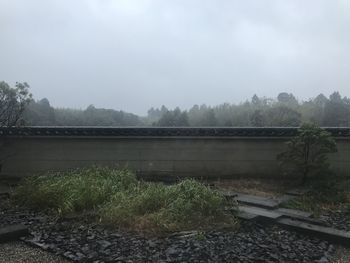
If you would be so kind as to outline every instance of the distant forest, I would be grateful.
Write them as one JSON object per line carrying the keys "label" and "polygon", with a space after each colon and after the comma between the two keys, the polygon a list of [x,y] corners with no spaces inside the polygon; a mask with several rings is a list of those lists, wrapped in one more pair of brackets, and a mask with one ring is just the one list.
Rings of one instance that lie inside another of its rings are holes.
{"label": "distant forest", "polygon": [[303,122],[314,122],[321,126],[334,127],[350,127],[350,99],[346,97],[342,97],[338,92],[334,92],[328,98],[321,94],[314,98],[307,101],[298,101],[293,94],[282,92],[275,98],[271,98],[259,97],[255,95],[248,101],[238,104],[234,104],[226,103],[215,106],[199,105],[195,105],[188,110],[181,110],[180,108],[170,109],[164,106],[149,109],[147,116],[143,117],[130,113],[111,109],[95,108],[92,104],[84,110],[64,108],[53,108],[48,99],[44,99],[37,101],[32,101],[25,111],[24,116],[25,125],[40,126],[204,126],[255,127],[269,127],[273,126],[284,127],[298,126]]}

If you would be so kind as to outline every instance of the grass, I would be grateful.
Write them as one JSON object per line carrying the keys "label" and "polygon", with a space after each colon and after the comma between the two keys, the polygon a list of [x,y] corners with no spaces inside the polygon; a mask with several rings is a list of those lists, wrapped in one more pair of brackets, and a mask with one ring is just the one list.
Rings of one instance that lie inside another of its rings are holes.
{"label": "grass", "polygon": [[232,226],[236,223],[232,214],[225,213],[225,208],[227,205],[225,198],[217,192],[212,190],[206,186],[193,180],[186,180],[172,186],[165,186],[161,184],[149,184],[143,185],[137,189],[132,193],[126,194],[120,193],[116,195],[103,207],[101,217],[102,221],[111,225],[120,225],[137,229],[143,229],[167,231],[173,231],[205,228],[209,226]]}
{"label": "grass", "polygon": [[137,185],[137,181],[134,175],[130,172],[126,170],[119,170],[97,167],[81,169],[58,173],[50,173],[40,176],[35,176],[25,179],[16,190],[14,194],[14,198],[17,203],[23,204],[35,209],[50,209],[62,215],[97,208],[102,204],[108,201],[113,194],[133,188]]}
{"label": "grass", "polygon": [[233,213],[227,213],[225,209],[228,205],[226,199],[218,192],[194,180],[187,179],[175,185],[167,186],[162,184],[141,182],[137,181],[135,175],[129,171],[97,167],[82,169],[60,173],[49,173],[45,175],[27,178],[14,192],[14,200],[18,203],[36,209],[53,211],[61,216],[72,213],[94,210],[98,214],[99,222],[115,227],[119,227],[141,231],[150,231],[154,232],[202,229],[215,226],[235,226],[237,221]]}
{"label": "grass", "polygon": [[319,216],[324,211],[331,209],[335,209],[339,207],[349,203],[350,183],[349,179],[336,180],[326,179],[320,179],[316,181],[315,180],[310,183],[309,184],[310,191],[303,195],[286,203],[284,207],[306,211],[314,213],[315,216]]}

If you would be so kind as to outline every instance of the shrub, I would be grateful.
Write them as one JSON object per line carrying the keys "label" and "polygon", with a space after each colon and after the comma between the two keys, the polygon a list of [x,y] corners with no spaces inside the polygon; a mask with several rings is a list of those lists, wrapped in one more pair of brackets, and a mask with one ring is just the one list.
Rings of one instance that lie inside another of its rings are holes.
{"label": "shrub", "polygon": [[313,124],[303,124],[300,129],[297,136],[287,143],[287,150],[277,156],[284,169],[289,168],[289,172],[297,173],[302,175],[302,182],[305,183],[309,176],[322,175],[330,172],[327,154],[332,153],[337,151],[337,149],[335,141],[328,132]]}
{"label": "shrub", "polygon": [[30,177],[24,180],[16,190],[14,197],[17,202],[38,209],[53,209],[63,214],[74,212],[79,212],[86,209],[92,209],[109,200],[110,196],[114,193],[135,187],[137,183],[136,177],[130,172],[126,170],[117,170],[99,167],[87,168],[64,172],[49,173],[41,176]]}

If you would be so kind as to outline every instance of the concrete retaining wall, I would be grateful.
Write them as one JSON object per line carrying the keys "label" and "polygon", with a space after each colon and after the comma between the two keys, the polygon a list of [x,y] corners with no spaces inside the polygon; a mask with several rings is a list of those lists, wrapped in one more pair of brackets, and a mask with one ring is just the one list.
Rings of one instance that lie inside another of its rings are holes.
{"label": "concrete retaining wall", "polygon": [[[76,136],[72,135],[66,136],[45,136],[41,133],[37,137],[33,134],[18,136],[8,136],[0,138],[1,148],[1,154],[3,161],[1,177],[21,177],[48,170],[63,170],[77,167],[90,166],[94,164],[124,167],[126,166],[143,176],[194,176],[206,178],[269,177],[277,178],[281,176],[276,159],[276,155],[285,149],[284,143],[288,140],[288,136],[193,136],[189,134],[185,136],[136,136],[104,136],[98,135]],[[339,152],[331,155],[332,165],[339,175],[350,175],[350,137],[337,137]]]}

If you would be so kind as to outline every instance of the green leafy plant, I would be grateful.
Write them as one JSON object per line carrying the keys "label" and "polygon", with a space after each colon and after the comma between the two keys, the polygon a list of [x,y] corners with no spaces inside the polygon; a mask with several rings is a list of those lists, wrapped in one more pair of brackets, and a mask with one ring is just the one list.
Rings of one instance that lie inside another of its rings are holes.
{"label": "green leafy plant", "polygon": [[298,135],[287,142],[287,150],[277,156],[277,157],[285,171],[300,174],[302,178],[303,185],[309,177],[318,175],[320,176],[330,172],[330,167],[327,154],[336,152],[337,149],[335,141],[328,132],[314,124],[303,124],[298,132]]}

